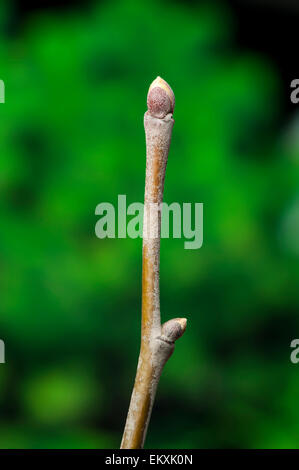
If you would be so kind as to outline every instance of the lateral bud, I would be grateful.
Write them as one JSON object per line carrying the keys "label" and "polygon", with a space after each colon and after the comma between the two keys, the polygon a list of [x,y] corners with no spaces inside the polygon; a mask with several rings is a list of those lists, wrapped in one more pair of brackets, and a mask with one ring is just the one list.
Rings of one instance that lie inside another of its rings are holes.
{"label": "lateral bud", "polygon": [[187,318],[176,318],[170,320],[166,322],[162,325],[161,338],[165,341],[169,343],[173,343],[182,336],[186,329],[187,322]]}

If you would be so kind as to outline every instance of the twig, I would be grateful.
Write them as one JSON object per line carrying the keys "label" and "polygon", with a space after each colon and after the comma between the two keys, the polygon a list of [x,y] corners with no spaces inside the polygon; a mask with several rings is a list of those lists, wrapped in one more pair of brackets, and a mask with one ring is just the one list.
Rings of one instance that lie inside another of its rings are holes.
{"label": "twig", "polygon": [[173,92],[168,84],[159,77],[150,86],[147,99],[148,110],[144,117],[144,124],[146,136],[146,173],[143,236],[142,304],[142,323],[141,346],[136,376],[121,446],[122,449],[137,449],[143,447],[158,383],[163,367],[173,352],[175,341],[184,333],[187,322],[185,318],[175,318],[161,325],[160,314],[160,303],[159,280],[160,256],[161,211],[159,209],[163,199],[164,181],[169,149],[174,121],[172,117],[175,101]]}

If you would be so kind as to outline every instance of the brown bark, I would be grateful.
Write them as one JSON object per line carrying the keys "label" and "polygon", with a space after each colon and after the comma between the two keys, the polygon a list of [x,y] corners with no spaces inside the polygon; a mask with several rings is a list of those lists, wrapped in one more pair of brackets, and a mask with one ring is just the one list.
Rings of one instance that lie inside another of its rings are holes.
{"label": "brown bark", "polygon": [[142,322],[141,345],[136,376],[121,446],[124,449],[137,449],[143,446],[159,379],[164,366],[174,349],[174,342],[184,333],[186,326],[186,319],[182,318],[172,319],[161,326],[160,313],[160,299],[159,284],[161,213],[158,209],[163,200],[164,181],[172,130],[174,122],[172,116],[174,105],[174,95],[168,84],[158,77],[150,87],[148,95],[148,109],[144,117],[144,124],[146,136],[146,173],[143,236],[142,302]]}

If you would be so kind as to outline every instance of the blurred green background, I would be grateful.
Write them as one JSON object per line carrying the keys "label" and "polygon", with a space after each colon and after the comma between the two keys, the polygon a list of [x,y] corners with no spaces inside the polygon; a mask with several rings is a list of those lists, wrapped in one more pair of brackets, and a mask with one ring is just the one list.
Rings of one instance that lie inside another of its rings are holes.
{"label": "blurred green background", "polygon": [[0,77],[6,84],[6,103],[0,106],[1,123],[0,192],[1,221],[0,242],[0,336],[6,344],[6,365],[0,365],[0,448],[113,448],[119,446],[133,383],[139,349],[141,292],[141,239],[97,239],[94,232],[96,204],[117,201],[117,194],[126,194],[128,203],[144,200],[145,148],[143,123],[148,85],[159,74],[171,84],[176,96],[175,124],[165,183],[165,202],[204,202],[204,246],[199,250],[184,250],[183,240],[170,239],[161,241],[161,308],[163,321],[176,316],[188,317],[188,329],[166,367],[161,380],[146,443],[147,448],[297,448],[299,440],[298,367],[290,362],[290,341],[298,336],[298,257],[299,253],[298,122],[278,127],[285,84],[270,59],[259,54],[240,50],[234,39],[238,20],[226,2],[188,5],[150,1],[116,1],[90,4],[80,10],[71,7],[64,11],[42,10],[28,15],[15,35],[10,30],[15,12],[12,2],[0,2]]}

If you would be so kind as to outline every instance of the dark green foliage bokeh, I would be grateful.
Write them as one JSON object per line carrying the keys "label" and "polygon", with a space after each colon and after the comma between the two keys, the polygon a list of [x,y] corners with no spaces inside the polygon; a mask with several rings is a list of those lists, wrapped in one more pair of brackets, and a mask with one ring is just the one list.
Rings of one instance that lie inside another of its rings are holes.
{"label": "dark green foliage bokeh", "polygon": [[178,316],[188,317],[188,329],[162,375],[146,445],[153,448],[278,447],[297,447],[299,442],[298,367],[289,361],[290,341],[298,336],[298,139],[277,125],[283,85],[269,59],[238,49],[235,40],[236,19],[224,5],[194,7],[151,1],[118,1],[66,13],[46,12],[30,16],[17,35],[9,34],[5,25],[13,14],[7,1],[1,4],[0,78],[6,82],[6,103],[1,105],[0,205],[1,209],[0,254],[0,336],[6,343],[6,364],[0,366],[0,447],[45,448],[117,447],[120,441],[133,382],[139,347],[141,291],[141,239],[97,239],[94,232],[96,204],[117,201],[117,194],[126,194],[128,202],[143,201],[145,158],[143,120],[147,87],[158,74],[172,84],[176,97],[175,124],[166,178],[165,202],[204,202],[204,244],[200,250],[184,250],[183,240],[161,240],[161,307],[163,320]]}

